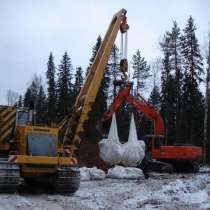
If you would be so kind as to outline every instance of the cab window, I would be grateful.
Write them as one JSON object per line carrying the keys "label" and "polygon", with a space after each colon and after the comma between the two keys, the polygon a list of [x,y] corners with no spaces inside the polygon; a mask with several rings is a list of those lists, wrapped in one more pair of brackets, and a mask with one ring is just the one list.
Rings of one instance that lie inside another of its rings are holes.
{"label": "cab window", "polygon": [[154,143],[155,149],[160,149],[160,147],[164,145],[164,138],[160,137],[155,137],[155,139]]}
{"label": "cab window", "polygon": [[26,125],[27,121],[28,123],[29,117],[29,113],[26,111],[18,111],[17,116],[17,125]]}

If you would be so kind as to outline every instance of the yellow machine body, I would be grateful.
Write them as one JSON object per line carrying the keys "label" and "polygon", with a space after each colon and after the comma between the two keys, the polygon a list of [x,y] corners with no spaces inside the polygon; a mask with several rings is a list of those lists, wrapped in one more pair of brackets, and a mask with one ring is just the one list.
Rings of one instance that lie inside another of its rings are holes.
{"label": "yellow machine body", "polygon": [[56,192],[65,193],[72,193],[76,191],[80,184],[80,174],[76,158],[70,155],[66,156],[64,155],[65,149],[59,146],[58,128],[42,126],[32,125],[29,119],[29,109],[6,106],[0,106],[0,192],[4,193],[7,192],[16,192],[19,187],[21,177],[26,181],[41,181],[52,186]]}
{"label": "yellow machine body", "polygon": [[47,156],[34,156],[29,153],[27,140],[29,134],[43,134],[52,135],[56,137],[58,140],[58,128],[54,128],[39,126],[26,125],[24,126],[17,126],[16,132],[17,150],[17,155],[15,158],[15,163],[22,165],[21,170],[25,177],[28,176],[39,176],[43,174],[55,173],[56,171],[56,167],[59,166],[70,166],[75,165],[76,159],[72,157],[62,157],[60,154],[61,149],[58,148],[58,143],[57,146],[57,155],[53,157]]}
{"label": "yellow machine body", "polygon": [[[81,137],[84,130],[84,125],[87,120],[93,104],[94,103],[106,70],[106,66],[108,62],[114,42],[119,30],[122,34],[126,34],[128,27],[126,15],[127,11],[123,9],[116,13],[112,19],[101,45],[97,53],[84,83],[73,107],[71,115],[66,116],[58,126],[58,129],[41,126],[33,126],[26,123],[19,123],[19,112],[23,112],[23,117],[28,112],[24,113],[25,110],[19,110],[15,107],[6,107],[0,106],[0,152],[11,154],[12,156],[11,162],[19,166],[22,177],[38,177],[47,174],[56,174],[58,178],[54,180],[57,182],[57,191],[64,192],[73,192],[77,190],[79,186],[79,180],[80,176],[78,170],[74,168],[77,162],[74,151],[77,150],[82,139]],[[44,138],[42,139],[42,135],[50,135],[57,138],[57,150],[53,156],[49,155],[35,155],[31,153],[29,148],[31,140],[29,135],[40,135],[39,142],[37,147],[41,149],[45,142]],[[13,193],[18,184],[17,182],[13,187],[8,177],[0,177],[0,192],[5,192],[3,188],[9,190],[6,185],[11,185]],[[0,158],[0,163],[4,166],[2,170],[5,175],[9,172],[6,161],[8,160]],[[127,69],[127,65],[122,65],[123,67],[121,71],[125,76]],[[14,166],[13,171],[19,171]],[[4,179],[6,183],[4,186]]]}
{"label": "yellow machine body", "polygon": [[[12,106],[1,106],[0,109],[0,150],[4,152],[14,156],[14,159],[11,161],[21,166],[21,172],[24,177],[28,176],[32,177],[37,176],[44,174],[55,173],[57,166],[71,166],[76,164],[76,158],[72,157],[62,157],[63,149],[58,147],[58,128],[55,128],[43,126],[34,126],[29,123],[25,123],[21,124],[18,123],[18,112],[24,111]],[[29,134],[38,134],[42,137],[42,134],[46,135],[53,136],[57,139],[57,143],[56,148],[57,148],[57,152],[56,156],[35,156],[31,154],[28,149],[28,138]],[[24,110],[25,114],[29,110]],[[10,140],[14,141],[14,143],[11,143]]]}

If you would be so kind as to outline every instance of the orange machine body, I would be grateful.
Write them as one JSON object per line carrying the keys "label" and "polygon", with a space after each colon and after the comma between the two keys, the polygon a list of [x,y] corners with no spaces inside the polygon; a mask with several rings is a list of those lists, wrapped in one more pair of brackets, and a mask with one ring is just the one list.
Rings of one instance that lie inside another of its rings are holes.
{"label": "orange machine body", "polygon": [[160,149],[153,149],[152,152],[152,157],[156,159],[162,160],[167,159],[175,159],[178,161],[192,161],[201,160],[202,158],[202,148],[198,146],[161,146]]}
{"label": "orange machine body", "polygon": [[147,143],[149,144],[149,149],[151,153],[152,158],[155,159],[168,162],[191,162],[196,161],[200,162],[202,158],[202,147],[190,145],[168,146],[165,142],[165,128],[163,118],[159,112],[154,106],[150,104],[140,95],[136,98],[130,94],[131,87],[132,85],[128,82],[120,91],[109,108],[104,114],[102,118],[102,122],[110,119],[114,112],[116,112],[125,101],[135,107],[138,111],[142,112],[145,116],[153,122],[154,126],[154,135],[148,135],[149,139]]}

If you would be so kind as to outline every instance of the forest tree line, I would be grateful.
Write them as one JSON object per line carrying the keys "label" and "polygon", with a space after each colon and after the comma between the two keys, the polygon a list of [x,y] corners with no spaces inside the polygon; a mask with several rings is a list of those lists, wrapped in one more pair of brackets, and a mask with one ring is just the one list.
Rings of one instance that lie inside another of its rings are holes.
{"label": "forest tree line", "polygon": [[[207,142],[207,157],[210,162],[210,111],[207,105],[210,104],[210,91],[209,87],[206,91],[201,91],[201,83],[207,84],[210,78],[207,73],[210,71],[210,50],[206,58],[201,56],[199,42],[196,36],[196,26],[192,17],[189,17],[184,28],[181,30],[175,20],[171,29],[165,33],[160,44],[162,55],[156,66],[149,65],[139,49],[135,53],[132,58],[131,65],[133,72],[131,78],[134,83],[133,90],[134,95],[139,92],[143,95],[149,79],[151,91],[148,101],[154,105],[160,112],[165,122],[166,133],[166,137],[168,144],[188,144],[203,145],[204,134],[204,120],[206,114]],[[46,90],[44,89],[41,78],[36,75],[24,95],[19,97],[18,106],[23,106],[28,107],[31,101],[34,101],[37,114],[36,120],[38,124],[43,124],[58,123],[66,114],[71,113],[71,109],[87,75],[102,41],[100,35],[92,49],[92,55],[88,67],[84,70],[79,66],[74,69],[69,54],[65,52],[58,67],[55,65],[53,54],[51,51],[47,64],[46,77]],[[98,141],[102,136],[96,130],[97,122],[113,100],[117,94],[118,89],[112,82],[119,78],[120,73],[119,69],[120,55],[118,47],[114,44],[106,69],[106,71],[97,96],[96,101],[93,105],[86,128],[86,135],[92,140]],[[120,109],[117,114],[120,139],[127,139],[130,114],[129,116],[130,107],[125,104]],[[140,138],[145,134],[152,133],[152,123],[136,110],[132,110],[135,114],[138,133]],[[160,82],[158,81],[157,72],[161,75]],[[208,44],[210,49],[210,39]]]}

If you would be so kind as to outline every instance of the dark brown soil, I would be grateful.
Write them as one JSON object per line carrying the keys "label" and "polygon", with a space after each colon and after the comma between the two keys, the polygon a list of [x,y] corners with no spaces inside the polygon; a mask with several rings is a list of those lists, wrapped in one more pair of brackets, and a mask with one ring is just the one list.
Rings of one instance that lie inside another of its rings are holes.
{"label": "dark brown soil", "polygon": [[89,140],[85,141],[85,140],[81,143],[80,147],[79,158],[79,164],[82,168],[82,166],[91,167],[95,166],[100,169],[104,170],[106,173],[110,166],[106,164],[103,160],[101,160],[99,156],[99,152],[98,143],[94,141]]}

